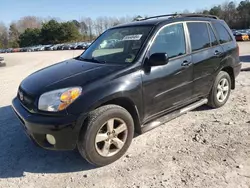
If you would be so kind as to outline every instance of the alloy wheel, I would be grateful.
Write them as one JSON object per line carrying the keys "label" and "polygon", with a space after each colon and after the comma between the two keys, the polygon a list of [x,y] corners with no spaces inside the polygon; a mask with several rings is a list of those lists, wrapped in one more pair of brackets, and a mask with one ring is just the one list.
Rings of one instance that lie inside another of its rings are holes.
{"label": "alloy wheel", "polygon": [[113,156],[119,152],[123,147],[127,139],[128,133],[128,129],[126,124],[122,119],[116,118],[112,118],[103,124],[97,133],[95,140],[95,147],[98,153],[99,154],[104,157],[109,157]]}
{"label": "alloy wheel", "polygon": [[216,96],[218,101],[222,103],[223,102],[225,101],[229,93],[229,83],[227,79],[226,78],[222,78],[224,79],[221,79],[217,87],[217,94]]}

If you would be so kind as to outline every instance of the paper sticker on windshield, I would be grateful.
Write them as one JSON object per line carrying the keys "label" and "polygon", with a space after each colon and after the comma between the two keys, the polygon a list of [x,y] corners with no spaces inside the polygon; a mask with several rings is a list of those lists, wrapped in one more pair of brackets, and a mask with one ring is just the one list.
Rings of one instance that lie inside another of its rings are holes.
{"label": "paper sticker on windshield", "polygon": [[138,34],[136,35],[129,35],[124,37],[123,40],[123,41],[134,40],[140,40],[142,36],[142,34]]}

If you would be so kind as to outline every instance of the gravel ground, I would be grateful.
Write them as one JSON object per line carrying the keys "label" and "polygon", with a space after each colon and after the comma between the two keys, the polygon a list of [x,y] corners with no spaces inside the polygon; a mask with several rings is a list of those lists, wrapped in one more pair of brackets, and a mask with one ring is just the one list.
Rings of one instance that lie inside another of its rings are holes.
{"label": "gravel ground", "polygon": [[242,71],[237,79],[236,86],[227,104],[222,108],[215,110],[205,107],[201,107],[155,129],[143,135],[137,136],[133,141],[131,146],[125,156],[118,161],[108,166],[100,168],[95,168],[82,159],[76,151],[62,152],[47,151],[37,147],[27,138],[10,107],[11,100],[16,94],[17,88],[21,80],[31,73],[41,68],[65,59],[70,58],[80,53],[80,51],[46,52],[4,54],[7,66],[0,69],[0,187],[18,187],[22,188],[37,187],[52,188],[63,187],[68,188],[73,187],[120,188],[133,187],[137,188],[152,187],[158,188],[165,187],[186,187],[190,188],[197,187],[211,187],[250,188],[250,73],[250,42],[239,43],[243,65]]}

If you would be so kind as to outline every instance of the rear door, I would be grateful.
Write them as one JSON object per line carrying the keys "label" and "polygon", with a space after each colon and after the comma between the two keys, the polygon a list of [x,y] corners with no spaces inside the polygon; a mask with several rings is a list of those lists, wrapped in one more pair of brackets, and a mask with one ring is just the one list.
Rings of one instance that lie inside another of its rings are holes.
{"label": "rear door", "polygon": [[229,27],[225,24],[227,23],[223,23],[223,21],[218,21],[216,22],[212,22],[212,25],[214,29],[217,34],[219,41],[225,53],[225,60],[230,58],[231,57],[238,57],[237,43],[233,40],[233,35],[229,33]]}
{"label": "rear door", "polygon": [[213,82],[214,74],[220,65],[224,53],[223,49],[219,44],[218,40],[216,39],[215,34],[209,22],[187,22],[187,26],[189,31],[190,41],[192,53],[192,60],[194,68],[193,80],[194,84],[194,97],[197,98],[206,96],[209,92]]}

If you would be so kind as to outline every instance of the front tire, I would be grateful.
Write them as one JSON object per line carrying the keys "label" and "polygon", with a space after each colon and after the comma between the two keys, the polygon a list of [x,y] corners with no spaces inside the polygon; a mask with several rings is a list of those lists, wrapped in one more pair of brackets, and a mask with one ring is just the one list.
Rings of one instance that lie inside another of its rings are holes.
{"label": "front tire", "polygon": [[134,133],[134,123],[132,117],[129,112],[125,109],[119,106],[115,105],[107,105],[99,108],[91,112],[90,113],[86,123],[82,129],[79,138],[77,146],[80,153],[87,161],[96,166],[104,166],[114,162],[123,156],[131,144]]}
{"label": "front tire", "polygon": [[231,92],[231,79],[228,73],[224,71],[220,71],[215,80],[214,84],[210,93],[209,98],[208,105],[214,108],[218,108],[222,106],[227,102]]}

